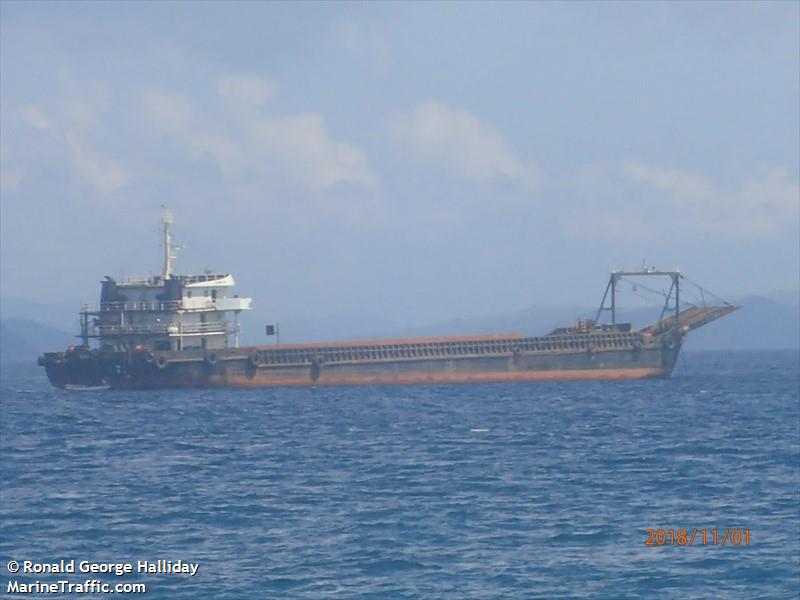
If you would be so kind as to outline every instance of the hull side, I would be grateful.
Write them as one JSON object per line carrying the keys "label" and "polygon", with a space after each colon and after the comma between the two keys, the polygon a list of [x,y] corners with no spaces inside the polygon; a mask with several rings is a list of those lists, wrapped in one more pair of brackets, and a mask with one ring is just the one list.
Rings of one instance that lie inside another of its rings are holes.
{"label": "hull side", "polygon": [[538,381],[589,380],[617,380],[667,377],[671,373],[680,350],[680,344],[670,348],[660,345],[650,347],[585,351],[540,352],[489,356],[484,355],[348,361],[283,365],[254,363],[252,349],[244,348],[219,352],[212,365],[201,355],[166,353],[148,361],[123,353],[98,354],[82,360],[62,361],[58,364],[45,364],[50,381],[59,388],[68,385],[109,385],[113,388],[132,389],[233,387],[316,386],[386,384],[419,384]]}
{"label": "hull side", "polygon": [[512,357],[462,357],[458,358],[392,361],[361,364],[323,364],[316,373],[312,367],[263,367],[253,370],[238,364],[226,368],[224,385],[239,387],[310,385],[406,384],[423,383],[457,383],[531,381],[642,379],[669,376],[678,353],[673,351],[674,356],[665,356],[666,352],[658,351],[640,351],[635,359],[632,351],[617,351],[599,352],[589,355],[585,352],[522,356],[516,360]]}

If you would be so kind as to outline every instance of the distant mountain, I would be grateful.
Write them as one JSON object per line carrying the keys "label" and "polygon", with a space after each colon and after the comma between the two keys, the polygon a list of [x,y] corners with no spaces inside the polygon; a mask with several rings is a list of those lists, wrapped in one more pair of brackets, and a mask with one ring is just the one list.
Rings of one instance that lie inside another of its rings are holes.
{"label": "distant mountain", "polygon": [[[595,310],[575,307],[558,307],[525,310],[507,314],[458,319],[421,326],[403,327],[380,315],[357,313],[344,313],[324,318],[287,318],[281,325],[281,342],[291,342],[379,338],[384,337],[415,337],[506,332],[519,332],[530,335],[543,335],[557,327],[572,324],[578,317],[594,317]],[[687,349],[800,349],[800,306],[761,296],[747,296],[735,300],[740,310],[691,333],[686,344]],[[0,361],[33,361],[41,352],[62,350],[78,340],[66,330],[78,330],[75,311],[64,307],[48,306],[5,297],[2,301],[2,319],[0,323]],[[256,313],[242,315],[242,344],[269,343],[276,338],[265,338],[264,324],[273,322]],[[619,313],[619,320],[632,322],[639,328],[658,317],[649,311],[632,310]],[[781,296],[792,300],[791,292]]]}
{"label": "distant mountain", "polygon": [[[369,339],[386,335],[398,329],[398,325],[390,320],[375,314],[347,312],[323,317],[296,316],[278,320],[281,342],[303,342],[319,340],[345,339]],[[275,338],[265,338],[265,324],[276,324],[276,320],[268,318],[256,311],[241,314],[242,344],[262,344],[274,342]]]}
{"label": "distant mountain", "polygon": [[[685,348],[699,350],[730,350],[795,349],[800,348],[800,308],[797,304],[790,306],[769,298],[758,296],[747,296],[735,300],[734,304],[740,306],[739,310],[690,333]],[[531,309],[512,314],[471,319],[459,319],[424,327],[409,329],[403,333],[412,336],[443,335],[456,335],[472,333],[507,332],[520,332],[531,335],[544,335],[556,327],[571,324],[579,317],[594,316],[594,310],[575,308],[550,308],[546,309]],[[642,327],[658,317],[650,311],[638,310],[620,311],[618,320]]]}
{"label": "distant mountain", "polygon": [[769,298],[758,296],[748,296],[736,299],[734,303],[741,307],[739,310],[709,325],[692,332],[689,336],[686,348],[693,349],[800,349],[800,307],[787,305]]}
{"label": "distant mountain", "polygon": [[34,362],[44,351],[53,351],[64,350],[70,345],[75,345],[78,341],[73,335],[48,326],[37,321],[26,319],[5,319],[0,322],[0,362]]}
{"label": "distant mountain", "polygon": [[766,298],[773,300],[785,305],[792,306],[800,305],[800,290],[782,290],[780,291],[776,291],[765,295]]}
{"label": "distant mountain", "polygon": [[44,303],[11,296],[3,295],[0,299],[0,320],[21,319],[35,321],[56,329],[67,330],[78,329],[78,313],[81,305],[55,304]]}

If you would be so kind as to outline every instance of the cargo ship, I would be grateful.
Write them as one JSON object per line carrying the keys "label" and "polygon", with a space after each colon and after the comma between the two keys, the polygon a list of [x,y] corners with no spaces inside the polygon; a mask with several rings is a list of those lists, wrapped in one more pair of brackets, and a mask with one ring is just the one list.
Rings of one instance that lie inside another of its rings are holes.
{"label": "cargo ship", "polygon": [[[557,328],[547,335],[531,337],[518,333],[483,335],[239,346],[241,312],[251,309],[252,300],[231,293],[236,282],[231,274],[176,275],[172,271],[178,248],[172,243],[172,217],[168,213],[163,216],[164,266],[160,276],[118,279],[107,277],[101,283],[100,304],[94,307],[85,304],[80,312],[81,342],[63,352],[49,352],[38,358],[53,386],[65,389],[132,389],[446,383],[569,380],[605,380],[661,378],[670,376],[687,333],[739,308],[726,302],[690,304],[680,300],[684,277],[680,272],[644,268],[638,271],[612,271],[595,318],[581,318],[572,326]],[[618,322],[617,289],[621,280],[662,277],[670,286],[657,321],[636,331],[631,323]]]}

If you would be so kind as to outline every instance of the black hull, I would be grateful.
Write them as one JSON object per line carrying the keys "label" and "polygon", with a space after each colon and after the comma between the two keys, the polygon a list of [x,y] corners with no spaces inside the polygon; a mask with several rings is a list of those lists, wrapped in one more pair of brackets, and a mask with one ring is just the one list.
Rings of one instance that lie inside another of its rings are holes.
{"label": "black hull", "polygon": [[667,377],[672,371],[680,351],[680,335],[669,333],[645,339],[640,334],[589,335],[555,338],[513,338],[492,340],[463,338],[433,342],[391,340],[371,345],[365,343],[246,347],[208,352],[198,351],[174,352],[103,352],[80,349],[65,353],[48,353],[40,361],[53,385],[63,388],[70,386],[108,386],[119,389],[242,387],[484,382],[503,381],[613,380]]}

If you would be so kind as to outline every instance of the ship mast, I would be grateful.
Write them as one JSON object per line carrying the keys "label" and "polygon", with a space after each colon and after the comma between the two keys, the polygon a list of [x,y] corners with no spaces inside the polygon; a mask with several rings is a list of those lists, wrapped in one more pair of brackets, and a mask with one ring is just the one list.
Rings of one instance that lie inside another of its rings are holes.
{"label": "ship mast", "polygon": [[[617,284],[621,279],[629,277],[645,277],[654,276],[669,277],[672,283],[669,292],[665,294],[665,303],[660,315],[659,322],[663,320],[665,314],[670,307],[670,302],[674,290],[675,297],[674,314],[674,322],[676,326],[680,326],[680,280],[683,276],[677,271],[661,271],[654,268],[646,268],[641,271],[612,271],[600,307],[597,312],[594,321],[599,322],[602,312],[607,311],[611,311],[611,323],[616,325],[616,288]],[[606,306],[606,301],[610,293],[610,306]]]}
{"label": "ship mast", "polygon": [[162,274],[162,280],[170,279],[172,272],[173,262],[177,257],[178,247],[172,245],[172,237],[171,226],[174,220],[171,212],[167,210],[163,213],[161,221],[163,225],[164,245],[164,264]]}

